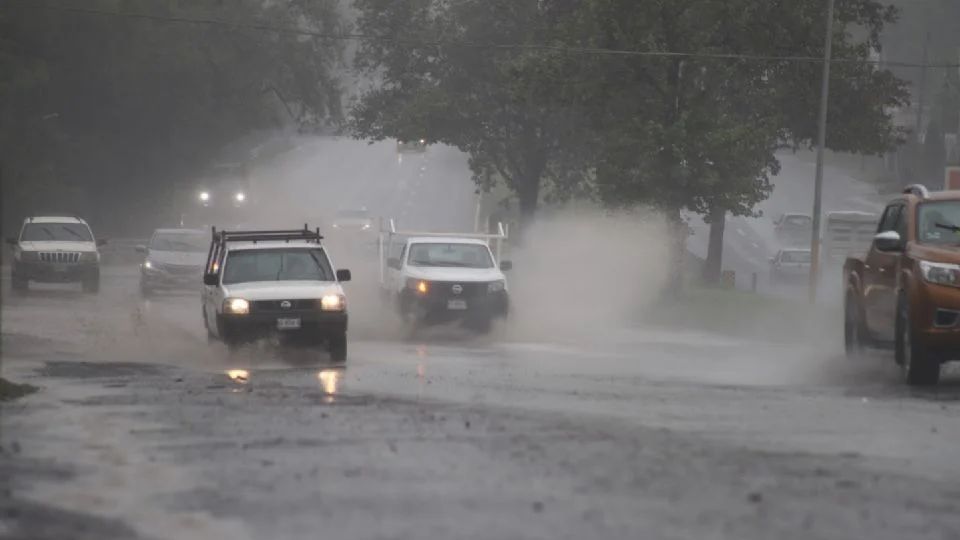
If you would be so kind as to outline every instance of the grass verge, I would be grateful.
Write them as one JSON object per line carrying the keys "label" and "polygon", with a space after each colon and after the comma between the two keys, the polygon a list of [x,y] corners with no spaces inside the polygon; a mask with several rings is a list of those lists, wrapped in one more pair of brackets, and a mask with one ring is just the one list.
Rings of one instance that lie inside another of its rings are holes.
{"label": "grass verge", "polygon": [[703,288],[692,288],[685,291],[679,299],[662,303],[646,314],[645,322],[759,339],[767,341],[799,342],[834,339],[842,333],[842,313],[828,306],[812,305],[806,301],[769,296],[744,291]]}

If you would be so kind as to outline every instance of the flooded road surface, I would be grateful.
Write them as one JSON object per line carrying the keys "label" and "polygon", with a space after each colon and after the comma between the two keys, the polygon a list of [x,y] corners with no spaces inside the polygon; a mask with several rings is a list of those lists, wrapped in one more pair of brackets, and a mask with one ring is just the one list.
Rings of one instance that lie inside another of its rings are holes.
{"label": "flooded road surface", "polygon": [[[482,339],[446,331],[403,340],[391,332],[388,319],[357,317],[347,365],[331,365],[323,354],[279,351],[265,343],[231,355],[220,345],[206,343],[195,294],[141,301],[133,267],[104,269],[104,290],[95,297],[53,287],[3,300],[3,376],[42,387],[40,393],[3,405],[1,470],[9,489],[0,496],[0,538],[799,538],[960,538],[960,379],[954,371],[937,390],[907,391],[884,355],[852,364],[840,356],[834,335],[810,345],[766,343],[679,330],[637,326],[563,331],[560,335],[514,335],[505,327]],[[373,309],[361,301],[354,311]]]}

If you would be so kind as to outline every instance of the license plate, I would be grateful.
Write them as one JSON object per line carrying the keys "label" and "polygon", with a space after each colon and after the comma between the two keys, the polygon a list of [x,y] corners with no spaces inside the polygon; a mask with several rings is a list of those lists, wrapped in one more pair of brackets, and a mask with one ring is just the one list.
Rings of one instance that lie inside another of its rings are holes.
{"label": "license plate", "polygon": [[448,310],[458,310],[458,311],[467,309],[467,302],[464,300],[448,300]]}
{"label": "license plate", "polygon": [[295,330],[301,327],[301,318],[278,318],[277,321],[277,328],[280,330]]}

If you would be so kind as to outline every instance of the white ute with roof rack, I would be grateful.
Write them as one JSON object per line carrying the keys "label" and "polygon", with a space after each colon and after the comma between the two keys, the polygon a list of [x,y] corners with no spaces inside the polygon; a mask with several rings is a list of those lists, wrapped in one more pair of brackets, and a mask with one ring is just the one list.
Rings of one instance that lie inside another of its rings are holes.
{"label": "white ute with roof rack", "polygon": [[214,227],[212,240],[204,268],[202,301],[204,322],[210,339],[219,339],[232,348],[261,338],[274,337],[285,343],[315,346],[326,345],[333,361],[340,362],[346,361],[348,316],[345,294],[341,284],[351,279],[350,270],[336,270],[321,241],[319,230],[311,230],[305,225],[303,229],[260,231],[217,231]]}
{"label": "white ute with roof rack", "polygon": [[381,295],[391,304],[411,329],[430,324],[457,322],[468,328],[482,332],[488,331],[493,320],[506,317],[509,312],[509,290],[505,273],[513,267],[509,261],[501,261],[502,244],[507,238],[507,232],[502,224],[498,224],[497,234],[439,233],[397,230],[395,222],[391,219],[379,237]]}
{"label": "white ute with roof rack", "polygon": [[96,241],[88,224],[81,218],[69,216],[38,216],[25,219],[17,237],[6,239],[13,249],[13,263],[11,267],[11,280],[13,291],[20,293],[28,291],[30,281],[45,283],[81,283],[84,292],[97,293],[100,287],[100,257],[98,246],[105,244],[105,240]]}

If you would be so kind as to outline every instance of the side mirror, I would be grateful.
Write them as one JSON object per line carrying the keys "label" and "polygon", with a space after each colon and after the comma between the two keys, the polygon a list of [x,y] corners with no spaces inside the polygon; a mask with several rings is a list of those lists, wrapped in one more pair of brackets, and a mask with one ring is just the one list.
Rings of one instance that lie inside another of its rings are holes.
{"label": "side mirror", "polygon": [[501,261],[499,266],[501,271],[508,271],[512,270],[513,266],[512,262],[510,261]]}
{"label": "side mirror", "polygon": [[874,236],[874,243],[877,250],[885,252],[894,252],[902,250],[903,247],[901,238],[898,232],[890,230],[879,233]]}
{"label": "side mirror", "polygon": [[109,240],[105,239],[98,239],[96,243],[97,246],[103,246],[107,244]]}
{"label": "side mirror", "polygon": [[352,278],[351,271],[347,269],[340,269],[336,271],[336,277],[339,282],[349,282]]}
{"label": "side mirror", "polygon": [[399,270],[401,269],[401,262],[399,258],[389,258],[387,261],[387,266],[392,269]]}
{"label": "side mirror", "polygon": [[6,241],[6,243],[12,246],[16,246],[18,243],[17,239],[13,237],[7,237],[5,241]]}
{"label": "side mirror", "polygon": [[204,285],[210,286],[214,286],[218,285],[219,277],[218,273],[205,273],[203,279]]}
{"label": "side mirror", "polygon": [[147,252],[147,247],[144,245],[137,245],[135,248],[136,252],[144,254],[148,253]]}

